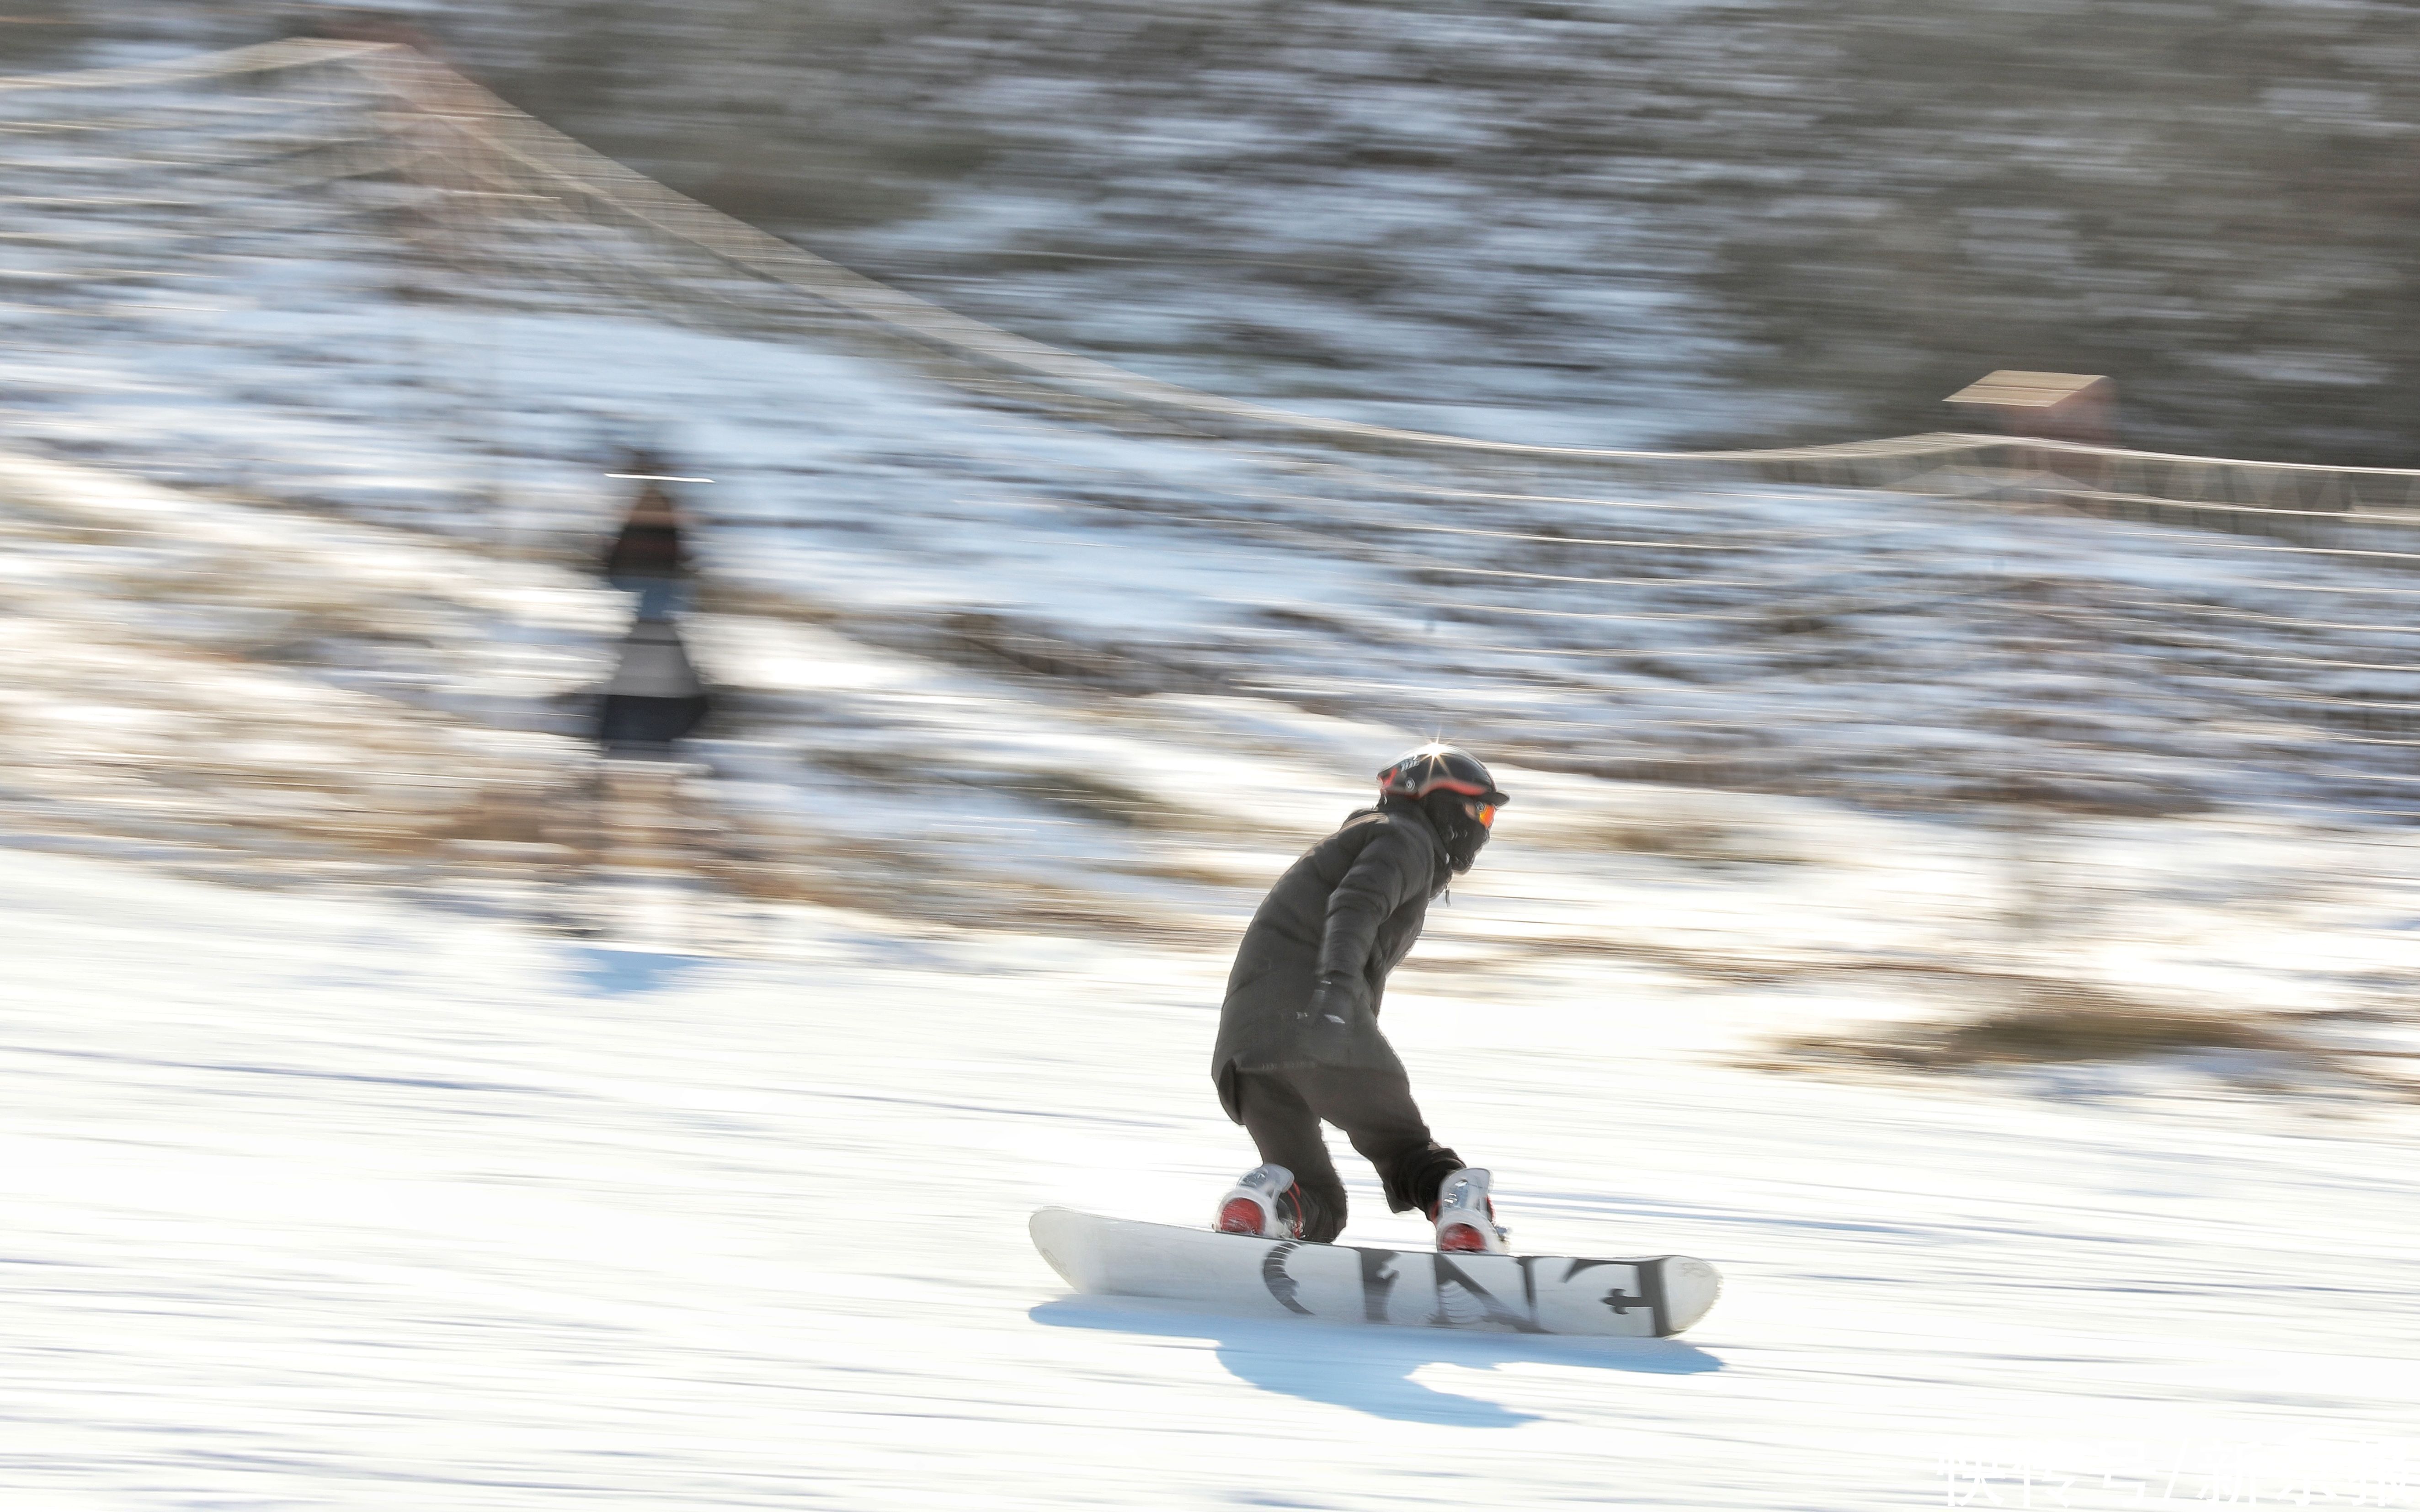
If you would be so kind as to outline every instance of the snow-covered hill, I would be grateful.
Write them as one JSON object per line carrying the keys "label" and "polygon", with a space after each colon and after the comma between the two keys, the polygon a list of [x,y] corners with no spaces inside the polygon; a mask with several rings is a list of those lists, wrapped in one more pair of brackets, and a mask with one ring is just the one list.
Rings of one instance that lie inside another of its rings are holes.
{"label": "snow-covered hill", "polygon": [[14,9],[77,24],[0,26],[0,53],[81,35],[97,61],[264,40],[279,23],[375,15],[421,33],[530,111],[738,216],[1016,330],[1216,391],[1428,428],[1594,444],[1766,444],[1931,429],[1943,396],[1999,366],[2113,374],[2135,444],[2203,453],[2411,466],[2416,200],[2407,155],[2420,122],[2420,58],[2399,0],[2266,0],[2180,10],[2158,0],[1705,0],[1625,6],[1561,0],[1193,5],[1187,0],[19,0]]}

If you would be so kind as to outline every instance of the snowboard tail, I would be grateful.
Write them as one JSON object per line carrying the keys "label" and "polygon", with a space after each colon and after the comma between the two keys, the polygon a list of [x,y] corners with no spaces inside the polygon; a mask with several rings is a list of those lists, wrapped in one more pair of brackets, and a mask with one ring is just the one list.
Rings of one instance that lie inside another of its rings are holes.
{"label": "snowboard tail", "polygon": [[1052,1207],[1034,1213],[1028,1227],[1039,1253],[1078,1291],[1163,1298],[1269,1316],[1306,1316],[1328,1320],[1545,1334],[1661,1337],[1679,1333],[1702,1318],[1719,1295],[1720,1276],[1706,1261],[1673,1256],[1616,1259],[1382,1249],[1259,1238],[1120,1220]]}

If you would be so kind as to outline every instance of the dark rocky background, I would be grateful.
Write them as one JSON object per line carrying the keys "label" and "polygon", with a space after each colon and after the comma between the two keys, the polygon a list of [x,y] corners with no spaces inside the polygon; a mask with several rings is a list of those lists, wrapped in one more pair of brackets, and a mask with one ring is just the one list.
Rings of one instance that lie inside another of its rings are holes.
{"label": "dark rocky background", "polygon": [[11,69],[70,67],[365,23],[415,30],[458,66],[571,133],[734,213],[964,311],[1166,378],[1308,409],[1518,439],[1701,446],[1851,439],[1941,426],[1943,395],[1999,365],[2106,373],[2119,381],[2124,440],[2151,449],[2419,467],[2420,16],[2410,4],[2167,0],[1783,0],[1649,5],[1311,0],[408,0],[349,8],[230,0],[0,0],[0,46]]}

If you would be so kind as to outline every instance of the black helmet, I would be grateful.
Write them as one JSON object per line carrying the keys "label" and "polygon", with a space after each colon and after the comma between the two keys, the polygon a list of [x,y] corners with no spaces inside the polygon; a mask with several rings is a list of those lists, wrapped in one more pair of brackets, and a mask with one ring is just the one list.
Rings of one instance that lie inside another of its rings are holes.
{"label": "black helmet", "polygon": [[1381,796],[1417,799],[1435,791],[1453,792],[1498,808],[1509,802],[1508,795],[1497,790],[1487,768],[1474,757],[1458,748],[1433,742],[1399,757],[1377,775]]}

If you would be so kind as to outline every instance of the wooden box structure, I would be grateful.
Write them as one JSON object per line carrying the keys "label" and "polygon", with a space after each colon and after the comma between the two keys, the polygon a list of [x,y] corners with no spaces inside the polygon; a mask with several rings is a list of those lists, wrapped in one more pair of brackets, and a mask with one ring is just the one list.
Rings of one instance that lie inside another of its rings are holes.
{"label": "wooden box structure", "polygon": [[1946,400],[1970,429],[2100,445],[2115,444],[2115,384],[2104,376],[2002,370],[1991,373]]}

